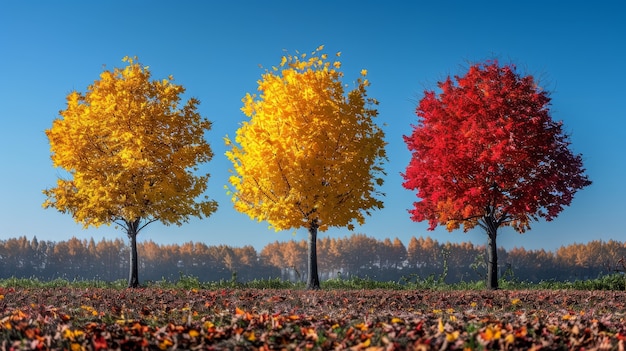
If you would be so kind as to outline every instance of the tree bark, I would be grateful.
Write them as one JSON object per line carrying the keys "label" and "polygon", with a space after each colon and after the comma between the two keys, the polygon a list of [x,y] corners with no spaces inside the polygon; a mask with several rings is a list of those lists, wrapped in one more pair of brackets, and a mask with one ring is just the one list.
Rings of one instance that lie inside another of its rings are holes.
{"label": "tree bark", "polygon": [[137,241],[138,227],[140,222],[139,219],[132,222],[127,222],[128,227],[127,232],[130,242],[130,268],[128,282],[128,288],[135,288],[139,287],[138,270],[138,264]]}
{"label": "tree bark", "polygon": [[317,263],[317,251],[316,247],[317,241],[317,232],[319,225],[317,220],[313,220],[310,224],[309,229],[308,252],[308,268],[307,283],[306,288],[314,290],[320,289],[319,277]]}
{"label": "tree bark", "polygon": [[498,289],[498,263],[496,237],[497,239],[497,225],[492,218],[487,218],[485,221],[486,225],[488,238],[487,253],[487,288],[493,290]]}

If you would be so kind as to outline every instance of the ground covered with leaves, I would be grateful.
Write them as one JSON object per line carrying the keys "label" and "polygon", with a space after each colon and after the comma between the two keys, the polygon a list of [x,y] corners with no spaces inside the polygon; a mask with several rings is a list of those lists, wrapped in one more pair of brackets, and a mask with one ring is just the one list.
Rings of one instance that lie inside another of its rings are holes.
{"label": "ground covered with leaves", "polygon": [[610,291],[531,290],[519,291],[478,291],[326,290],[315,291],[280,289],[219,289],[215,290],[146,288],[138,289],[68,288],[0,288],[0,348],[6,350],[55,349],[81,350],[192,349],[215,350],[328,350],[349,349],[388,350],[497,349],[518,350],[539,349],[543,350],[590,349],[623,350],[626,337],[626,293]]}

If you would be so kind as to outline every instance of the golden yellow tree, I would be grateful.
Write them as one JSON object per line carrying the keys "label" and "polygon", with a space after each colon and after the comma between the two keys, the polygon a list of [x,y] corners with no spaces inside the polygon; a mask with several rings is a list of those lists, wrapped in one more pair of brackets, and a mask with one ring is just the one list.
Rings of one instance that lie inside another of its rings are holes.
{"label": "golden yellow tree", "polygon": [[304,54],[283,56],[279,66],[265,71],[258,83],[259,94],[245,94],[242,112],[251,119],[242,123],[233,142],[227,136],[226,143],[232,147],[226,154],[233,164],[234,170],[229,180],[234,208],[259,221],[266,221],[276,230],[307,228],[309,232],[307,288],[319,288],[316,251],[317,231],[323,231],[332,226],[352,228],[354,222],[362,224],[371,210],[383,208],[383,202],[377,197],[384,195],[375,189],[383,183],[383,163],[386,159],[384,133],[375,123],[377,101],[367,97],[366,89],[370,84],[363,69],[354,89],[345,94],[339,58],[331,62],[321,46],[308,57]]}
{"label": "golden yellow tree", "polygon": [[203,135],[211,128],[211,123],[196,112],[199,101],[193,97],[180,107],[181,96],[185,90],[183,86],[174,84],[172,76],[167,79],[151,81],[149,68],[140,64],[137,59],[125,57],[126,66],[122,69],[105,70],[84,94],[74,91],[67,96],[67,109],[60,111],[61,118],[55,119],[51,129],[45,130],[49,141],[53,165],[66,171],[68,177],[58,179],[56,187],[43,190],[47,198],[43,205],[46,209],[52,207],[63,213],[70,213],[76,222],[82,223],[84,227],[117,224],[126,230],[131,244],[129,287],[139,286],[136,237],[139,231],[152,222],[159,221],[166,225],[185,223],[191,216],[198,217],[209,216],[217,209],[217,203],[205,196],[202,201],[195,201],[206,191],[209,174],[195,175],[199,163],[208,162],[214,155]]}

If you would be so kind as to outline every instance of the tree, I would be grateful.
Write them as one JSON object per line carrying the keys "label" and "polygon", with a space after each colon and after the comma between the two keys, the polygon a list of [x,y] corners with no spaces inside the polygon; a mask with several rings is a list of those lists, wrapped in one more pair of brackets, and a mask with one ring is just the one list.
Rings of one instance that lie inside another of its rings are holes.
{"label": "tree", "polygon": [[194,200],[205,192],[209,175],[194,175],[199,163],[207,162],[214,156],[203,134],[210,129],[211,123],[196,112],[199,101],[192,97],[183,106],[179,106],[184,87],[174,84],[172,75],[168,79],[150,81],[151,75],[148,67],[141,66],[137,59],[125,57],[127,65],[124,69],[105,70],[84,94],[74,91],[67,96],[67,108],[60,112],[61,118],[55,119],[51,129],[45,130],[49,141],[53,165],[66,171],[69,177],[58,179],[57,186],[43,191],[47,198],[42,206],[55,208],[62,213],[70,213],[76,222],[82,223],[84,227],[116,224],[125,229],[130,241],[130,260],[129,287],[139,286],[136,237],[142,228],[158,220],[166,225],[185,223],[191,216],[200,217],[211,215],[217,208],[217,203],[205,196],[203,202]]}
{"label": "tree", "polygon": [[298,241],[290,240],[281,244],[281,248],[284,268],[289,273],[289,279],[295,279],[299,281],[308,262],[307,262],[305,254],[307,253],[307,244],[304,240]]}
{"label": "tree", "polygon": [[364,234],[353,234],[349,237],[344,239],[344,244],[343,246],[345,258],[346,256],[345,262],[348,273],[352,275],[358,275],[363,271],[368,271],[374,264],[377,260],[376,254],[376,250],[378,246],[378,242],[375,238],[369,237]]}
{"label": "tree", "polygon": [[417,108],[419,120],[411,135],[403,137],[413,156],[403,175],[405,188],[417,191],[418,200],[409,212],[413,221],[428,221],[432,231],[437,225],[445,225],[449,232],[462,226],[467,231],[478,226],[486,231],[488,238],[488,288],[497,288],[497,257],[496,236],[500,226],[510,226],[521,234],[530,228],[530,222],[541,217],[549,221],[556,217],[572,200],[576,191],[591,184],[582,165],[582,156],[572,154],[568,135],[563,133],[562,122],[552,121],[549,111],[550,98],[547,92],[540,89],[532,76],[520,76],[513,65],[500,66],[496,60],[485,63],[472,65],[464,77],[455,76],[456,85],[450,77],[439,83],[440,93],[426,91]]}
{"label": "tree", "polygon": [[394,268],[397,268],[402,266],[407,258],[407,249],[399,238],[395,237],[393,241],[392,252],[393,252],[394,264]]}
{"label": "tree", "polygon": [[441,264],[441,247],[438,242],[430,237],[421,237],[418,239],[413,236],[410,240],[407,250],[407,257],[409,264],[413,267],[423,276],[431,272]]}
{"label": "tree", "polygon": [[244,245],[246,246],[233,248],[233,252],[239,264],[240,268],[246,266],[250,267],[252,266],[256,266],[257,262],[258,255],[255,248],[250,245]]}
{"label": "tree", "polygon": [[383,202],[376,197],[382,194],[375,189],[383,183],[381,166],[386,157],[383,131],[374,123],[377,101],[367,97],[366,90],[370,83],[365,77],[368,71],[362,70],[355,87],[345,95],[339,61],[330,62],[321,45],[308,59],[306,54],[283,57],[279,66],[265,72],[258,82],[259,96],[248,94],[243,98],[243,113],[251,119],[241,124],[234,142],[227,137],[225,142],[232,147],[226,154],[233,164],[235,170],[230,178],[234,207],[257,221],[266,221],[276,230],[307,228],[309,233],[308,246],[308,288],[319,288],[319,277],[317,272],[316,243],[318,230],[323,231],[332,226],[353,228],[353,221],[362,224],[371,210],[383,208]]}
{"label": "tree", "polygon": [[410,268],[416,268],[420,266],[420,259],[422,258],[420,254],[421,246],[416,237],[412,236],[409,241],[407,248],[407,256],[408,264]]}
{"label": "tree", "polygon": [[282,249],[281,251],[282,245],[280,242],[276,241],[275,242],[266,244],[263,248],[260,253],[260,257],[263,263],[264,264],[273,266],[283,268],[284,255]]}

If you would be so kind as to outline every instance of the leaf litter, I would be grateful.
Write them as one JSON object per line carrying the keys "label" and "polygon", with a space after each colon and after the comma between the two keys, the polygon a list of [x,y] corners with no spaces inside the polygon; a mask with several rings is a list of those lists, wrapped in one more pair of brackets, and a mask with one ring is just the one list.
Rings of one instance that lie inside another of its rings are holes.
{"label": "leaf litter", "polygon": [[484,350],[494,349],[515,350],[623,350],[626,337],[626,293],[613,291],[533,290],[460,291],[330,290],[247,289],[191,290],[149,288],[124,290],[93,288],[0,288],[0,348],[7,350],[37,350],[56,349],[79,350],[168,350],[183,349],[206,350]]}

